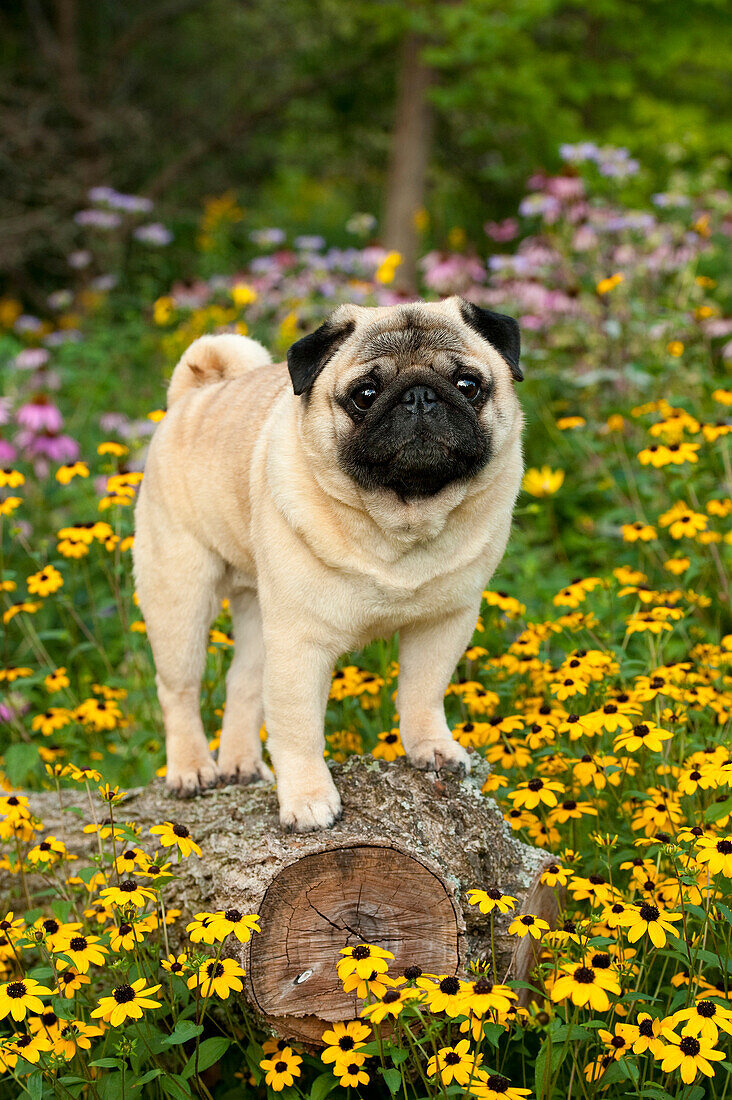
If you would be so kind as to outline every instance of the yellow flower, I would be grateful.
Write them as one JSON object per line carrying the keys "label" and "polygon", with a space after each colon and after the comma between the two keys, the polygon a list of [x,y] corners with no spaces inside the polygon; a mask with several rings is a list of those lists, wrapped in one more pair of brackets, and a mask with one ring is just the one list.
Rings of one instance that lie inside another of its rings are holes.
{"label": "yellow flower", "polygon": [[25,484],[25,477],[21,472],[13,469],[5,468],[0,468],[0,488],[17,488]]}
{"label": "yellow flower", "polygon": [[596,285],[596,290],[599,295],[604,295],[608,293],[612,290],[624,280],[624,275],[620,273],[616,273],[599,281]]}
{"label": "yellow flower", "polygon": [[64,582],[61,573],[53,566],[49,565],[39,572],[28,577],[27,582],[28,592],[32,595],[39,595],[44,597],[54,593],[62,587]]}
{"label": "yellow flower", "polygon": [[286,1087],[291,1087],[294,1083],[295,1078],[300,1077],[302,1060],[290,1047],[286,1046],[271,1058],[261,1060],[259,1064],[261,1068],[265,1070],[265,1084],[275,1092],[280,1092]]}
{"label": "yellow flower", "polygon": [[393,282],[395,275],[397,269],[402,262],[402,255],[396,251],[390,251],[382,260],[376,270],[374,277],[375,281],[385,285]]}
{"label": "yellow flower", "polygon": [[233,959],[225,958],[217,960],[211,959],[203,963],[195,974],[188,979],[187,985],[190,990],[199,987],[201,996],[207,998],[213,994],[222,999],[227,999],[232,991],[241,992],[244,987],[241,979],[245,976],[245,972]]}
{"label": "yellow flower", "polygon": [[10,496],[3,500],[0,501],[0,516],[11,516],[20,505],[22,502],[22,498],[15,496]]}
{"label": "yellow flower", "polygon": [[367,979],[371,973],[384,974],[388,971],[388,960],[394,960],[394,954],[375,945],[362,943],[342,949],[340,953],[345,957],[338,961],[337,965],[338,975],[341,980],[353,974],[357,975],[360,979]]}
{"label": "yellow flower", "polygon": [[541,939],[544,933],[549,931],[549,924],[545,921],[531,914],[524,914],[516,917],[508,927],[508,933],[517,935],[520,939],[528,935],[533,939]]}
{"label": "yellow flower", "polygon": [[484,914],[491,913],[495,908],[500,913],[506,913],[515,909],[516,898],[504,894],[496,887],[485,890],[472,889],[468,891],[468,898],[469,904],[478,906],[480,912]]}
{"label": "yellow flower", "polygon": [[708,1040],[691,1035],[685,1030],[681,1037],[665,1029],[663,1034],[669,1041],[670,1045],[666,1046],[660,1058],[662,1072],[667,1073],[678,1069],[683,1082],[688,1085],[694,1082],[699,1072],[709,1077],[715,1076],[711,1061],[724,1061],[725,1053],[714,1048]]}
{"label": "yellow flower", "polygon": [[55,475],[56,479],[60,484],[67,485],[75,477],[89,478],[89,471],[87,463],[82,461],[78,461],[71,465],[63,465],[57,470]]}
{"label": "yellow flower", "polygon": [[541,469],[531,468],[525,472],[522,482],[522,487],[524,491],[535,497],[544,497],[552,495],[560,489],[565,479],[565,473],[562,469],[553,470],[545,464]]}
{"label": "yellow flower", "polygon": [[684,344],[678,340],[672,340],[667,345],[667,351],[672,357],[677,358],[683,354],[684,350]]}
{"label": "yellow flower", "polygon": [[231,287],[230,292],[235,305],[240,309],[256,301],[258,297],[257,291],[250,286],[244,283],[238,283]]}
{"label": "yellow flower", "polygon": [[638,521],[632,523],[622,525],[621,529],[624,541],[628,542],[643,541],[651,541],[656,538],[656,529],[651,525]]}
{"label": "yellow flower", "polygon": [[100,999],[98,1007],[91,1012],[92,1018],[100,1018],[113,1027],[117,1027],[129,1019],[141,1019],[145,1009],[157,1008],[161,1006],[160,1002],[154,1000],[150,997],[161,988],[160,983],[146,988],[146,978],[141,978],[130,984],[125,983],[113,989],[111,995]]}
{"label": "yellow flower", "polygon": [[24,1020],[27,1013],[41,1013],[44,1007],[40,997],[51,995],[52,991],[34,979],[24,978],[0,985],[0,1020],[9,1015],[16,1021]]}
{"label": "yellow flower", "polygon": [[202,852],[199,846],[192,839],[186,825],[170,822],[165,822],[164,824],[151,827],[149,832],[160,837],[160,844],[164,847],[176,846],[183,857],[188,857],[193,851],[197,856],[202,857]]}

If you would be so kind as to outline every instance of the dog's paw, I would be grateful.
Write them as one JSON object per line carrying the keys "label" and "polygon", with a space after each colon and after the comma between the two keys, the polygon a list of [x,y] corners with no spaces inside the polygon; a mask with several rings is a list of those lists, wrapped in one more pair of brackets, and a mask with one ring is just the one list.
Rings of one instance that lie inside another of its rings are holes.
{"label": "dog's paw", "polygon": [[456,773],[460,776],[470,774],[471,766],[469,754],[457,741],[444,739],[421,741],[407,754],[412,765],[422,770],[433,771],[447,771]]}
{"label": "dog's paw", "polygon": [[198,794],[202,791],[217,786],[219,779],[219,772],[216,764],[212,758],[204,759],[193,762],[186,767],[172,766],[169,761],[166,776],[166,785],[170,794],[179,798],[190,798]]}
{"label": "dog's paw", "polygon": [[314,793],[303,793],[280,801],[280,823],[285,830],[292,832],[310,832],[330,828],[341,815],[341,800],[334,786],[330,789]]}
{"label": "dog's paw", "polygon": [[262,781],[269,783],[274,783],[274,777],[271,771],[264,763],[262,759],[243,758],[238,760],[220,756],[218,763],[219,781],[222,786],[231,785],[247,785],[253,782]]}

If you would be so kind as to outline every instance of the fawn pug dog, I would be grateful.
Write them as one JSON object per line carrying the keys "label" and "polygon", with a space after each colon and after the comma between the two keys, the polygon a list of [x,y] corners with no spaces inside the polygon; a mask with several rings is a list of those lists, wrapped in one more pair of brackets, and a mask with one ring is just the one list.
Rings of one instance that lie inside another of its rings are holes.
{"label": "fawn pug dog", "polygon": [[[512,383],[520,379],[518,326],[514,320],[456,298],[378,308],[340,305],[322,326],[290,347],[286,364],[274,364],[260,343],[235,335],[205,336],[191,344],[174,371],[168,393],[168,411],[152,439],[137,508],[134,559],[138,594],[154,656],[166,734],[168,787],[183,796],[216,784],[272,777],[262,760],[260,729],[265,721],[284,827],[303,831],[329,827],[340,814],[340,799],[324,759],[324,718],[334,662],[342,654],[399,631],[400,661],[397,703],[403,747],[412,764],[423,769],[470,770],[468,754],[452,737],[444,715],[444,692],[474,630],[484,588],[503,555],[522,474],[521,411]],[[210,625],[224,597],[229,600],[236,646],[226,682],[226,704],[217,762],[209,752],[198,705]]]}

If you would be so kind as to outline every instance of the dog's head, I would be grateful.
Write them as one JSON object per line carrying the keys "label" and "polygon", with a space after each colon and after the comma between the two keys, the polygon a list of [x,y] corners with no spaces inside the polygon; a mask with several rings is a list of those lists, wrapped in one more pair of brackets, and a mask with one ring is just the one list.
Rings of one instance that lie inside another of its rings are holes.
{"label": "dog's head", "polygon": [[344,472],[363,489],[394,493],[403,500],[434,496],[451,483],[476,477],[499,453],[514,431],[521,414],[512,384],[522,378],[519,362],[519,327],[512,318],[481,308],[455,296],[439,303],[417,303],[375,308],[346,305],[337,308],[319,329],[295,343],[286,356],[294,390],[303,403],[301,425],[311,447],[326,460],[335,458]]}

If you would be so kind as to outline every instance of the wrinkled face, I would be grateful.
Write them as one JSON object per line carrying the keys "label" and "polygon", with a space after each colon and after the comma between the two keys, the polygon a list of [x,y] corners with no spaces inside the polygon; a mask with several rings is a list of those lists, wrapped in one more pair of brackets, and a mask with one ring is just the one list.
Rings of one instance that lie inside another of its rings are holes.
{"label": "wrinkled face", "polygon": [[518,412],[512,378],[518,378],[518,330],[514,322],[454,298],[442,303],[406,305],[388,308],[339,307],[322,329],[297,343],[287,356],[296,393],[302,392],[306,419],[321,422],[327,406],[335,432],[335,458],[346,475],[364,490],[388,491],[405,500],[434,496],[453,482],[473,478],[491,462],[509,436]]}

